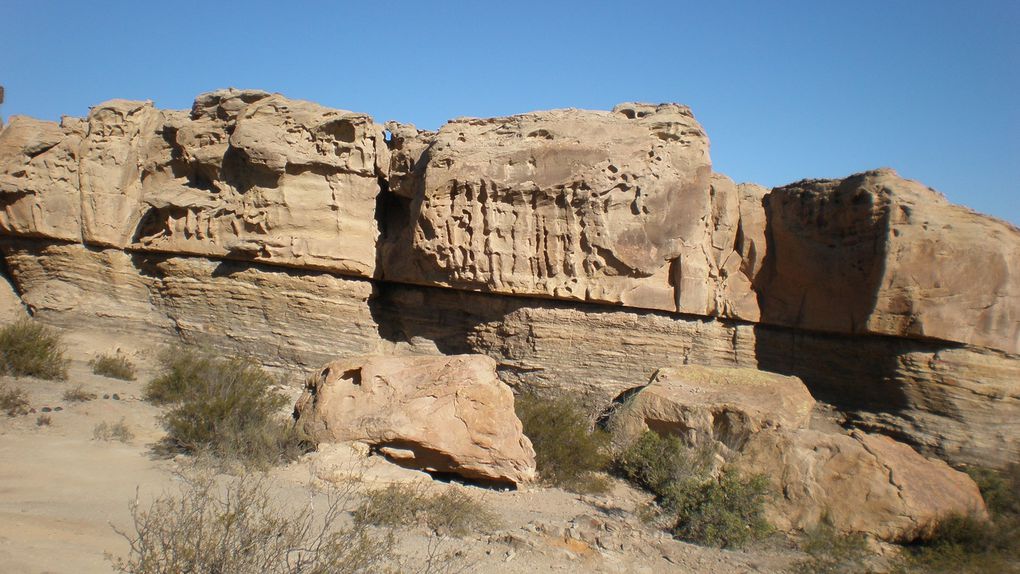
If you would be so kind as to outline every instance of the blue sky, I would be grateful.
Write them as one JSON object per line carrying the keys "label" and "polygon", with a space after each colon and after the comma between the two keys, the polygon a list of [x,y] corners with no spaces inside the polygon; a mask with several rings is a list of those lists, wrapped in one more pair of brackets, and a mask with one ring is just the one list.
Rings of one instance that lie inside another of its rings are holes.
{"label": "blue sky", "polygon": [[102,2],[0,1],[0,81],[7,89],[2,115],[25,114],[48,119],[87,113],[88,107],[110,98],[151,99],[160,107],[187,109],[196,94],[224,86],[260,88],[336,107],[370,113],[379,121],[394,119],[433,129],[456,116],[493,116],[560,107],[608,109],[620,101],[674,101],[690,105],[710,136],[715,169],[736,179],[774,186],[809,177],[837,177],[886,165],[945,193],[951,200],[1020,224],[1020,2],[1013,0],[754,1],[652,2],[395,2],[363,0],[356,2]]}

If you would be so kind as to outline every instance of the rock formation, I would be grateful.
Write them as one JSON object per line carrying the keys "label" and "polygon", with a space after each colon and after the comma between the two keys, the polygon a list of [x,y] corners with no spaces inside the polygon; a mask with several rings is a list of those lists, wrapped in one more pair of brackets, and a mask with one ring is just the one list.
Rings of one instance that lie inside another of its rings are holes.
{"label": "rock formation", "polygon": [[515,413],[513,392],[497,379],[494,360],[480,355],[454,356],[385,357],[344,359],[332,362],[309,382],[295,409],[298,427],[314,440],[328,442],[356,441],[368,444],[391,459],[435,472],[454,473],[470,479],[499,483],[522,484],[536,478],[535,453]]}
{"label": "rock formation", "polygon": [[750,369],[722,367],[685,366],[659,369],[648,384],[625,394],[612,419],[612,427],[627,441],[646,431],[681,437],[687,444],[709,444],[740,472],[746,475],[761,474],[771,480],[773,495],[766,504],[770,524],[784,531],[809,530],[824,520],[839,531],[865,533],[891,542],[910,542],[930,535],[942,517],[951,514],[985,516],[985,507],[977,486],[967,474],[951,469],[945,462],[927,459],[908,446],[893,439],[856,430],[849,432],[812,417],[815,401],[799,379]]}
{"label": "rock formation", "polygon": [[745,447],[737,466],[748,472],[760,473],[769,477],[778,496],[766,505],[769,522],[782,530],[811,529],[824,520],[839,531],[866,533],[890,542],[908,542],[930,535],[942,517],[953,514],[985,516],[985,506],[976,484],[965,473],[954,470],[943,462],[923,457],[908,446],[886,437],[855,431],[850,435],[804,430],[788,432],[770,431],[754,435]]}
{"label": "rock formation", "polygon": [[511,384],[570,389],[598,406],[647,381],[658,366],[687,364],[753,368],[801,378],[815,397],[845,411],[853,425],[906,440],[924,452],[956,462],[1003,465],[1020,457],[1020,230],[953,205],[931,190],[882,169],[835,181],[805,181],[772,190],[734,182],[712,171],[706,135],[687,107],[623,103],[611,112],[562,110],[491,119],[458,119],[433,132],[257,91],[224,90],[198,96],[191,111],[158,110],[149,102],[111,101],[94,107],[86,119],[66,118],[59,124],[15,116],[0,132],[0,266],[25,306],[41,320],[70,328],[104,328],[140,340],[178,338],[257,355],[271,365],[312,369],[337,356],[482,353],[495,359],[501,379]]}
{"label": "rock formation", "polygon": [[807,428],[815,403],[808,390],[799,379],[746,368],[688,366],[659,369],[648,384],[629,396],[614,418],[614,425],[626,437],[634,437],[647,430],[665,434],[681,435],[689,443],[717,442],[728,449],[739,451],[752,435],[766,430]]}

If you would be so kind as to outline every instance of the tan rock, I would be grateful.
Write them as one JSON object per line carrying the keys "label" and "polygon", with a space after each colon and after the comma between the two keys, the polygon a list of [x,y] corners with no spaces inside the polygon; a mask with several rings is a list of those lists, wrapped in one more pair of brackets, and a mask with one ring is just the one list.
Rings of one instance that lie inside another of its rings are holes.
{"label": "tan rock", "polygon": [[433,471],[455,473],[470,479],[517,484],[533,480],[536,475],[534,451],[514,411],[512,391],[496,378],[495,361],[482,355],[458,355],[454,356],[382,357],[339,360],[328,365],[311,381],[296,407],[297,424],[314,439],[321,442],[359,441],[368,443],[391,458],[408,465]]}
{"label": "tan rock", "polygon": [[767,202],[774,265],[761,289],[764,322],[843,333],[870,333],[946,340],[1020,354],[1020,231],[1012,225],[949,203],[942,195],[918,183],[900,178],[894,171],[886,169],[854,175],[843,180],[807,180],[773,190]]}
{"label": "tan rock", "polygon": [[686,366],[659,369],[648,384],[630,397],[614,418],[614,424],[624,436],[634,437],[648,429],[664,434],[682,435],[690,442],[719,441],[729,449],[738,450],[755,434],[767,430],[805,428],[810,421],[814,400],[800,379],[745,368]]}
{"label": "tan rock", "polygon": [[390,165],[383,129],[368,116],[254,91],[224,90],[198,96],[191,114],[156,110],[151,103],[115,100],[93,107],[85,124],[70,122],[64,129],[47,122],[18,118],[4,129],[0,145],[0,197],[4,197],[0,230],[8,234],[78,241],[97,246],[247,260],[368,277],[375,275],[378,229],[375,214],[381,179]]}
{"label": "tan rock", "polygon": [[745,472],[763,474],[769,478],[779,496],[769,503],[767,518],[779,529],[788,531],[812,528],[824,519],[839,531],[866,533],[890,542],[908,542],[928,536],[941,517],[954,513],[986,516],[984,504],[976,484],[964,473],[955,471],[943,462],[925,458],[908,446],[883,436],[854,431],[851,436],[808,430],[772,431],[755,434],[748,442],[737,464]]}
{"label": "tan rock", "polygon": [[56,123],[42,121],[22,116],[14,116],[0,132],[0,232],[5,234],[73,241],[81,240],[81,204],[78,186],[78,153],[81,137],[72,121],[65,129]]}
{"label": "tan rock", "polygon": [[[400,142],[414,142],[400,160],[398,194],[415,197],[409,207],[411,232],[388,247],[386,277],[396,280],[494,292],[618,304],[633,307],[708,314],[708,302],[716,297],[702,285],[709,272],[710,168],[707,137],[688,109],[678,105],[624,104],[610,112],[561,110],[490,119],[457,119],[443,126],[425,149],[418,134],[398,132]],[[405,181],[408,174],[416,176],[418,183]]]}

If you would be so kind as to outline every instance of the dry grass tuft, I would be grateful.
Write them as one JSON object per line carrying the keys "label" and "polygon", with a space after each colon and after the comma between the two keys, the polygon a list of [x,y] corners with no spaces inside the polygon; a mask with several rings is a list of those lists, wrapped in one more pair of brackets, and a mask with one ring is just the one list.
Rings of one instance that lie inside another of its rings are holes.
{"label": "dry grass tuft", "polygon": [[67,360],[63,354],[63,347],[59,334],[50,328],[29,319],[22,319],[0,329],[0,373],[19,377],[28,376],[50,380],[67,380]]}

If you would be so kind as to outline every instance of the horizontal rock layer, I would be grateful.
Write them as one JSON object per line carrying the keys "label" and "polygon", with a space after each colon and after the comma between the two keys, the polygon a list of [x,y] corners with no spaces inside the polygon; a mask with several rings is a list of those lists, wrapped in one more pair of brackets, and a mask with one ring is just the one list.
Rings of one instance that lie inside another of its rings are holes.
{"label": "horizontal rock layer", "polygon": [[707,136],[685,106],[624,104],[609,112],[562,110],[501,118],[455,120],[434,133],[391,122],[384,128],[368,116],[256,91],[225,90],[199,96],[190,112],[158,110],[147,102],[112,101],[96,106],[85,119],[66,118],[59,124],[15,117],[0,133],[0,251],[21,301],[42,320],[80,330],[101,328],[154,339],[177,337],[260,356],[270,365],[315,367],[340,355],[481,352],[496,359],[505,382],[574,389],[594,404],[605,405],[622,392],[644,384],[658,367],[685,364],[751,367],[800,377],[816,397],[846,409],[856,424],[908,439],[925,450],[962,462],[1002,463],[1020,457],[1020,230],[950,204],[936,192],[882,169],[839,180],[807,180],[770,191],[711,172]]}
{"label": "horizontal rock layer", "polygon": [[1020,359],[997,351],[878,336],[839,336],[654,312],[630,311],[595,305],[467,292],[346,278],[323,272],[272,267],[260,264],[89,248],[79,245],[8,239],[0,242],[16,292],[39,319],[74,330],[102,329],[136,341],[141,349],[177,337],[223,351],[256,354],[270,367],[291,371],[295,365],[311,370],[337,356],[484,353],[496,359],[501,378],[510,384],[569,390],[596,406],[608,406],[619,394],[645,384],[660,366],[686,364],[756,368],[800,377],[816,397],[847,410],[859,425],[900,437],[923,450],[958,462],[1006,464],[1020,455]]}

